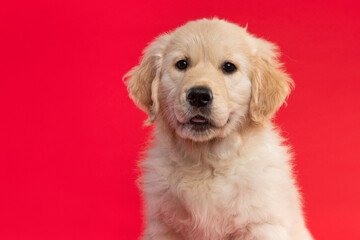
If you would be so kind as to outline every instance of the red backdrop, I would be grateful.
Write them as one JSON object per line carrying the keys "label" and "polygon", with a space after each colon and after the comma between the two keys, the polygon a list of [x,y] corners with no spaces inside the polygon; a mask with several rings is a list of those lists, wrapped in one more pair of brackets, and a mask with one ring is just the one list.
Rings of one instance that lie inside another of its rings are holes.
{"label": "red backdrop", "polygon": [[0,6],[0,230],[0,239],[8,240],[49,239],[102,239],[136,239],[141,231],[141,203],[134,182],[137,174],[135,164],[137,156],[150,130],[141,126],[146,116],[131,103],[121,79],[122,75],[137,63],[142,50],[153,38],[162,32],[170,30],[190,20],[206,17],[218,16],[248,27],[249,31],[276,43],[281,47],[285,64],[297,87],[290,97],[286,108],[282,108],[276,120],[294,148],[299,182],[303,192],[309,228],[317,239],[360,239],[359,217],[360,209],[359,143],[360,105],[359,97],[360,83],[360,32],[359,1],[215,1],[211,0],[197,1],[102,1],[1,1]]}

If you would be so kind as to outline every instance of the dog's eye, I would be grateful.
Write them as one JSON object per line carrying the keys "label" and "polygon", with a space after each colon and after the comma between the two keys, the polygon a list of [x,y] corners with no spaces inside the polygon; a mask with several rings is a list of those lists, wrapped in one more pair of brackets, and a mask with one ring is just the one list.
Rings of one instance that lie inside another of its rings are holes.
{"label": "dog's eye", "polygon": [[237,70],[236,66],[232,63],[228,62],[225,62],[222,67],[223,72],[226,73],[232,73],[236,71]]}
{"label": "dog's eye", "polygon": [[179,61],[175,64],[176,68],[178,68],[180,70],[185,70],[188,66],[188,62],[185,60],[181,60]]}

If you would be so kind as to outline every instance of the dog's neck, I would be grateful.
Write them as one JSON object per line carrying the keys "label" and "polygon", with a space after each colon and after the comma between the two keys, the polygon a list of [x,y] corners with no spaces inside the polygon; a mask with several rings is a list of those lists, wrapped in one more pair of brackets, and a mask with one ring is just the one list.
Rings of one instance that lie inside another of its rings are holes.
{"label": "dog's neck", "polygon": [[[251,135],[253,131],[259,131],[264,126],[252,126],[246,125],[237,129],[224,138],[215,138],[208,141],[198,142],[188,139],[184,139],[177,135],[175,131],[164,123],[159,124],[155,124],[155,132],[154,136],[156,136],[155,142],[168,152],[170,154],[174,156],[182,156],[179,164],[183,165],[202,164],[213,166],[217,169],[221,168],[221,165],[228,166],[229,162],[233,160],[235,155],[241,154],[242,149]],[[173,161],[177,161],[177,159],[172,159]]]}

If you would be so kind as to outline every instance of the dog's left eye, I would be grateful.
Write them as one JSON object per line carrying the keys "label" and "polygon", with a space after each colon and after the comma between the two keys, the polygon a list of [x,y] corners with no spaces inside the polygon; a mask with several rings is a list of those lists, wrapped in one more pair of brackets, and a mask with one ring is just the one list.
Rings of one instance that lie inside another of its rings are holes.
{"label": "dog's left eye", "polygon": [[222,69],[224,73],[229,73],[227,74],[235,72],[237,70],[236,66],[232,63],[228,62],[225,62],[222,67]]}

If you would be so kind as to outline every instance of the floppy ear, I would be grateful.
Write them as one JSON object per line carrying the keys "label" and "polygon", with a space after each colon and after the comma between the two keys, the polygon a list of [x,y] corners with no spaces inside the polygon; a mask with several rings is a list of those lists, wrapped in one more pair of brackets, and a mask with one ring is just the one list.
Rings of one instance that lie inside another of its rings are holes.
{"label": "floppy ear", "polygon": [[163,53],[167,42],[170,36],[166,35],[162,35],[153,41],[144,51],[142,59],[139,65],[131,69],[123,78],[127,87],[130,97],[138,107],[146,113],[147,113],[149,117],[145,124],[149,125],[154,122],[159,108],[158,97],[158,87],[160,79],[160,70],[163,58]]}
{"label": "floppy ear", "polygon": [[257,124],[261,124],[270,119],[285,101],[289,94],[293,85],[293,81],[282,68],[282,64],[278,60],[279,55],[277,46],[267,41],[260,39],[256,39],[256,49],[254,59],[254,69],[252,75],[252,94],[249,113],[251,120]]}

